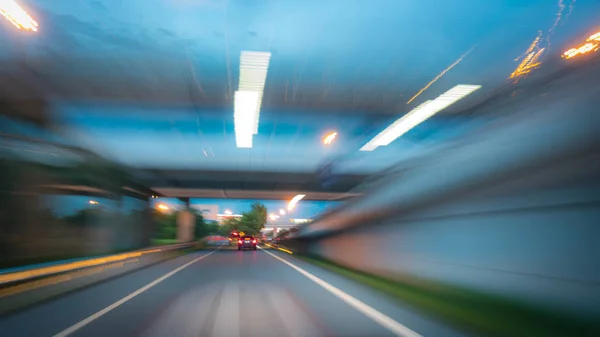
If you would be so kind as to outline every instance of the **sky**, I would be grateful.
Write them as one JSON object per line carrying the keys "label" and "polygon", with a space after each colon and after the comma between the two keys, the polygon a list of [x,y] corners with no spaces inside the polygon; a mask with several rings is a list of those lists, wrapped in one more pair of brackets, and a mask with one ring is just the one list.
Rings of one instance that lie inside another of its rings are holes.
{"label": "sky", "polygon": [[[46,208],[52,211],[55,215],[60,216],[72,215],[81,210],[92,207],[100,207],[112,211],[117,211],[119,205],[116,201],[103,198],[79,196],[55,195],[48,195],[43,198],[43,202]],[[287,210],[288,201],[268,200],[246,200],[224,199],[205,199],[191,198],[190,203],[191,207],[198,207],[201,205],[218,205],[221,214],[228,210],[235,214],[239,214],[249,211],[253,202],[259,202],[265,205],[269,213],[278,213],[280,209]],[[288,212],[287,216],[298,219],[312,219],[326,211],[340,205],[340,202],[315,201],[300,201],[292,212]],[[121,208],[122,212],[127,213],[132,211],[145,209],[146,205],[144,201],[138,199],[125,197],[127,198],[123,198]],[[152,200],[151,206],[154,207],[159,204],[164,204],[173,209],[179,209],[184,206],[181,201],[175,198],[158,198]],[[98,204],[90,204],[90,201],[98,202]]]}

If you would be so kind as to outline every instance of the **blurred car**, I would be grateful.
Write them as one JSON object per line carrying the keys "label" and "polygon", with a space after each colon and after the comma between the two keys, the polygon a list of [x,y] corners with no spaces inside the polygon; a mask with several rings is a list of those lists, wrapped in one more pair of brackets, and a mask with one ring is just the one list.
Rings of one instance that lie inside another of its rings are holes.
{"label": "blurred car", "polygon": [[252,236],[242,236],[238,241],[238,250],[243,250],[247,248],[250,248],[254,250],[257,250],[257,240]]}
{"label": "blurred car", "polygon": [[234,231],[229,236],[228,241],[229,239],[229,244],[232,245],[236,244],[239,239],[239,233]]}

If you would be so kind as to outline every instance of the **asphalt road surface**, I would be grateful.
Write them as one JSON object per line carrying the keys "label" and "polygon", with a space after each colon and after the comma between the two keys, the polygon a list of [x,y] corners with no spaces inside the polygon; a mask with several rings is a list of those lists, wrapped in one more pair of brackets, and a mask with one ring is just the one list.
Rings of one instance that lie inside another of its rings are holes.
{"label": "asphalt road surface", "polygon": [[269,337],[334,337],[425,336],[466,336],[464,334],[406,307],[401,307],[373,290],[283,253],[275,251],[245,251],[218,250],[198,252],[167,261],[84,289],[7,317],[0,319],[0,336],[143,336],[154,337],[162,336]]}

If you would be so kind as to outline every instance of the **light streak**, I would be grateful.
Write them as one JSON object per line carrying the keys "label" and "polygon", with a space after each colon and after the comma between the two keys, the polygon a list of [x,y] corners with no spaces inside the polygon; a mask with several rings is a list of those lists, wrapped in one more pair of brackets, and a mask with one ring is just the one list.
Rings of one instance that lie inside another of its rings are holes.
{"label": "light streak", "polygon": [[539,43],[542,35],[540,31],[537,37],[533,41],[522,56],[515,59],[516,62],[522,58],[522,60],[515,70],[510,74],[509,79],[514,79],[515,84],[523,77],[539,67],[542,64],[539,60],[541,56],[547,48],[539,48]]}
{"label": "light streak", "polygon": [[418,106],[394,122],[378,134],[360,149],[360,151],[372,151],[381,146],[387,146],[401,136],[434,115],[481,88],[481,85],[457,85],[432,101],[427,101]]}
{"label": "light streak", "polygon": [[13,0],[0,0],[0,14],[3,16],[12,24],[18,29],[22,29],[29,30],[36,32],[38,29],[38,23],[23,9]]}
{"label": "light streak", "polygon": [[528,55],[533,52],[533,51],[538,45],[540,39],[542,35],[542,32],[540,31],[539,30],[538,35],[530,45],[526,51],[520,56],[518,57],[514,60],[515,62],[520,60],[524,57]]}
{"label": "light streak", "polygon": [[467,56],[471,53],[476,46],[475,44],[473,47],[472,47],[458,59],[455,62],[445,69],[440,73],[424,87],[415,94],[412,98],[408,100],[406,104],[409,104],[426,90],[443,76],[449,71],[457,65]]}
{"label": "light streak", "polygon": [[336,137],[337,136],[337,132],[335,132],[328,134],[323,140],[323,144],[328,145],[330,145]]}
{"label": "light streak", "polygon": [[550,46],[550,40],[554,32],[561,20],[563,12],[565,8],[565,6],[563,2],[563,0],[559,0],[558,3],[558,7],[559,7],[558,11],[556,15],[556,18],[553,24],[548,31],[548,32],[546,39],[546,43],[548,49]]}
{"label": "light streak", "polygon": [[585,44],[577,48],[572,48],[563,53],[562,57],[568,59],[572,58],[576,56],[596,51],[600,49],[600,31],[587,38]]}
{"label": "light streak", "polygon": [[288,211],[292,211],[295,207],[298,202],[306,196],[304,195],[299,194],[292,198],[288,205]]}
{"label": "light streak", "polygon": [[569,19],[568,18],[571,14],[574,8],[574,6],[576,2],[576,0],[572,0],[569,6],[569,10],[565,17],[565,20]]}

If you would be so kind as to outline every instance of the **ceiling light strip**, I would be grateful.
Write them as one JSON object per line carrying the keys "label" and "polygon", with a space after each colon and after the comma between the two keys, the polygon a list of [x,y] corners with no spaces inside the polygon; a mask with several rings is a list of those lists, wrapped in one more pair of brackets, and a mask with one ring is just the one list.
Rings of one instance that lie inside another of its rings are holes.
{"label": "ceiling light strip", "polygon": [[38,23],[23,9],[13,0],[0,0],[0,15],[4,16],[7,20],[17,28],[22,29],[34,31],[34,32],[38,30]]}
{"label": "ceiling light strip", "polygon": [[234,97],[234,123],[237,147],[246,148],[251,148],[252,146],[253,131],[252,127],[256,117],[257,111],[256,107],[259,99],[259,92],[255,91],[236,91]]}
{"label": "ceiling light strip", "polygon": [[482,87],[478,85],[457,85],[432,101],[427,101],[418,106],[402,117],[397,120],[377,135],[360,149],[362,151],[372,151],[381,146],[386,146],[413,128],[444,109],[477,90]]}
{"label": "ceiling light strip", "polygon": [[[260,109],[262,102],[264,87],[266,80],[271,53],[267,52],[260,52],[242,51],[240,59],[240,74],[238,90],[236,93],[236,101],[234,104],[234,114],[236,133],[236,143],[238,147],[251,148],[253,135],[258,133],[258,129],[260,114]],[[238,93],[241,93],[238,100]]]}

